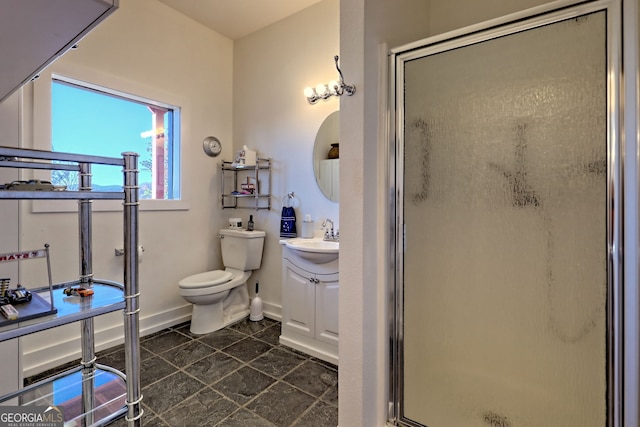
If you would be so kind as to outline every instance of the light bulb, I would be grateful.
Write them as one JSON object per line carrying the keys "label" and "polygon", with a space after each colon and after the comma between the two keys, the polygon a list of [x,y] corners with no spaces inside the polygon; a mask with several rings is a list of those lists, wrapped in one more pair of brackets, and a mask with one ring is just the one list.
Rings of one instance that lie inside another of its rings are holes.
{"label": "light bulb", "polygon": [[315,93],[314,89],[311,87],[306,87],[304,90],[304,95],[308,98],[313,97]]}
{"label": "light bulb", "polygon": [[340,86],[338,82],[334,80],[331,80],[329,84],[329,89],[331,93],[335,95],[337,94],[339,90],[339,86]]}
{"label": "light bulb", "polygon": [[316,87],[316,93],[321,97],[326,96],[327,88],[325,84],[318,84]]}

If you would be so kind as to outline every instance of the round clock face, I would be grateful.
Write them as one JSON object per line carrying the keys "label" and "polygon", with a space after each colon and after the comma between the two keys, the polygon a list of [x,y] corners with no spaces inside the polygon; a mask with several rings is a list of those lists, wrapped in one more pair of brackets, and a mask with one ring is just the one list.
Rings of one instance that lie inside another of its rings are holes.
{"label": "round clock face", "polygon": [[206,154],[212,157],[218,156],[222,150],[222,146],[220,141],[215,136],[209,136],[204,139],[203,144],[203,148]]}

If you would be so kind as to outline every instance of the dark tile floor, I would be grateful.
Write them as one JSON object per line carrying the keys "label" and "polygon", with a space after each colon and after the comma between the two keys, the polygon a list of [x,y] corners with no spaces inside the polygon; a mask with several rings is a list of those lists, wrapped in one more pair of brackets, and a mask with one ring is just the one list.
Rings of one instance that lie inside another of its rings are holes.
{"label": "dark tile floor", "polygon": [[[207,335],[194,336],[189,331],[189,324],[178,325],[148,336],[141,338],[141,380],[144,412],[143,425],[150,426],[193,427],[197,426],[242,427],[336,427],[338,423],[338,382],[336,366],[278,344],[281,324],[268,318],[258,322],[244,321]],[[124,371],[124,354],[123,345],[98,353],[97,362]],[[112,427],[127,426],[125,421],[121,419],[111,424]],[[38,376],[40,378],[53,372],[49,371]]]}

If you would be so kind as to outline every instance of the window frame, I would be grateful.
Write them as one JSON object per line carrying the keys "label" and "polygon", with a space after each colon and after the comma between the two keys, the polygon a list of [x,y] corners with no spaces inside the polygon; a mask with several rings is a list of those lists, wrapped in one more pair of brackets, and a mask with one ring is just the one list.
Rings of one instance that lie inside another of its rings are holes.
{"label": "window frame", "polygon": [[[165,108],[174,108],[174,132],[180,140],[173,147],[173,160],[177,167],[174,171],[173,190],[180,198],[172,199],[140,199],[140,210],[163,211],[189,210],[190,205],[186,197],[183,184],[182,142],[186,139],[183,130],[185,106],[188,110],[188,101],[178,96],[154,89],[93,70],[74,70],[77,72],[44,71],[32,84],[33,95],[30,100],[28,91],[32,88],[25,88],[27,92],[23,98],[25,111],[29,111],[30,104],[33,112],[33,149],[52,150],[52,83],[56,80],[115,96]],[[62,212],[77,212],[77,203],[69,200],[32,200],[32,213]],[[114,200],[95,200],[92,205],[95,212],[122,211],[121,202]],[[33,171],[24,170],[23,175],[31,172],[32,176],[21,176],[21,180],[32,178],[50,180],[50,172],[37,170]]]}

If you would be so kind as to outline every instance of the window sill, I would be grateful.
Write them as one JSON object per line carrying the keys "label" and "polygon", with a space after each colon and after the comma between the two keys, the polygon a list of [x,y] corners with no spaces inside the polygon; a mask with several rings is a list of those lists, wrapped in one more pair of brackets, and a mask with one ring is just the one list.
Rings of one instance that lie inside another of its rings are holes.
{"label": "window sill", "polygon": [[[31,213],[47,213],[74,212],[78,212],[78,202],[73,200],[33,200]],[[188,201],[182,200],[140,200],[140,211],[185,211],[190,209],[190,205]],[[112,212],[116,211],[121,212],[123,200],[94,200],[92,203],[92,212]]]}

